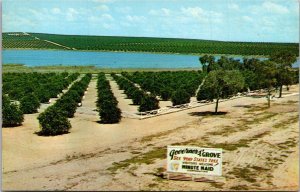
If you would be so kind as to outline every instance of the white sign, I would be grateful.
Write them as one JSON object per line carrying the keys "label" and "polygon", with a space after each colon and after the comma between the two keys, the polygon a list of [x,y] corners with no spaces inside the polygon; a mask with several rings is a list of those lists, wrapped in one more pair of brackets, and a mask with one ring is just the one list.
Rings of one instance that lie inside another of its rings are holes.
{"label": "white sign", "polygon": [[222,176],[222,149],[210,148],[204,148],[188,146],[168,146],[167,151],[167,172],[180,173],[198,174],[209,175]]}

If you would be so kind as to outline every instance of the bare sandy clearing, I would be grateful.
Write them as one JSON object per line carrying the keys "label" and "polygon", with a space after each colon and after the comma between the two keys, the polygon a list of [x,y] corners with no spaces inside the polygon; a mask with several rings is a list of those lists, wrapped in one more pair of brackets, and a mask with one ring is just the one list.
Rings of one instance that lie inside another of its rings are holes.
{"label": "bare sandy clearing", "polygon": [[[255,190],[297,189],[299,174],[292,169],[299,163],[298,154],[298,95],[290,96],[272,101],[272,108],[267,110],[261,105],[266,103],[266,99],[246,97],[220,103],[220,110],[229,112],[225,115],[213,116],[198,112],[213,111],[214,104],[148,119],[142,120],[123,118],[119,124],[113,125],[105,125],[96,123],[98,116],[88,115],[95,107],[96,82],[94,78],[90,84],[89,89],[83,102],[83,108],[79,108],[71,122],[73,127],[70,134],[53,137],[40,137],[32,133],[38,128],[38,123],[35,119],[36,114],[25,116],[25,122],[23,126],[2,130],[3,138],[3,188],[7,190],[122,190],[230,190],[238,189]],[[172,144],[184,144],[208,147],[224,147],[223,182],[211,184],[191,182],[163,180],[155,175],[160,172],[165,165],[166,146]],[[126,107],[126,103],[121,99],[121,93],[118,97],[120,107]],[[290,93],[298,91],[298,85],[290,88]],[[114,94],[118,91],[111,81]],[[253,103],[262,107],[253,107]],[[288,183],[286,178],[292,178]]]}

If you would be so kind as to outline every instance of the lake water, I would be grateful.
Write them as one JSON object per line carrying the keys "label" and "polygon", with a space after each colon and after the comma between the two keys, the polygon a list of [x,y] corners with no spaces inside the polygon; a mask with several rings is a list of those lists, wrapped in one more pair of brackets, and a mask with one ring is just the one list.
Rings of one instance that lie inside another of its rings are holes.
{"label": "lake water", "polygon": [[[137,53],[113,52],[103,52],[81,51],[70,51],[48,50],[2,50],[2,64],[24,64],[31,67],[34,66],[62,65],[71,66],[78,65],[76,66],[95,65],[96,67],[107,68],[200,68],[199,60],[199,56],[190,55],[168,54]],[[299,58],[293,67],[299,67]],[[235,57],[233,58],[242,60],[242,57]],[[221,56],[216,56],[217,59]]]}

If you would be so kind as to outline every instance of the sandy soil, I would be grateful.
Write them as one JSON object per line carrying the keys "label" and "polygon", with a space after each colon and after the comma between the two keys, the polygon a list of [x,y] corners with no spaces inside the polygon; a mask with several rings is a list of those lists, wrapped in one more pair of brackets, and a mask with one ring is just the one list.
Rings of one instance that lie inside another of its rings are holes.
{"label": "sandy soil", "polygon": [[[299,139],[298,120],[299,86],[292,86],[289,92],[284,91],[283,98],[279,99],[275,98],[270,109],[265,108],[266,98],[244,97],[220,103],[219,109],[228,114],[213,116],[205,112],[214,110],[214,104],[142,120],[125,118],[118,124],[98,124],[99,118],[95,105],[97,93],[95,76],[91,82],[82,104],[84,105],[76,110],[75,118],[70,119],[72,126],[69,134],[52,137],[41,137],[33,133],[40,128],[36,119],[38,114],[25,115],[25,121],[22,126],[2,129],[3,145],[3,190],[190,190],[298,190],[298,172],[299,154],[298,145]],[[223,176],[215,179],[217,183],[166,180],[158,176],[166,165],[166,146],[171,144],[193,145],[203,147],[222,147],[224,152],[223,161]],[[110,84],[122,110],[131,111],[137,110],[118,88],[115,82],[111,80]]]}

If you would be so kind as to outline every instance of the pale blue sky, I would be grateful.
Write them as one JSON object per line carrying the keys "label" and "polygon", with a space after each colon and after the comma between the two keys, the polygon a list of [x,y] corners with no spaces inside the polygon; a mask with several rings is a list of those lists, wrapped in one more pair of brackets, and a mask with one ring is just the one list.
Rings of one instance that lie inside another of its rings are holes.
{"label": "pale blue sky", "polygon": [[299,42],[299,6],[297,0],[3,0],[2,8],[3,27],[3,32],[10,32],[14,31],[62,34],[91,35],[124,36],[166,37],[234,41],[284,42]]}

